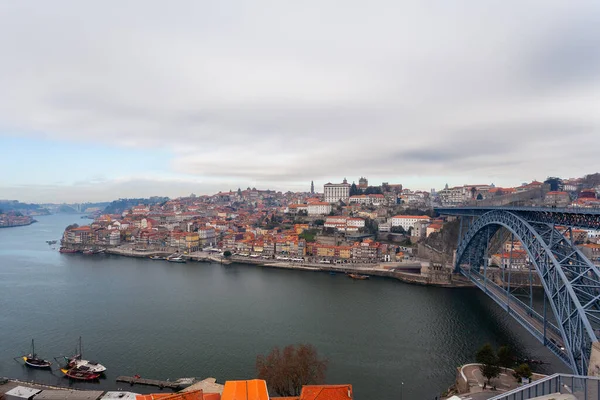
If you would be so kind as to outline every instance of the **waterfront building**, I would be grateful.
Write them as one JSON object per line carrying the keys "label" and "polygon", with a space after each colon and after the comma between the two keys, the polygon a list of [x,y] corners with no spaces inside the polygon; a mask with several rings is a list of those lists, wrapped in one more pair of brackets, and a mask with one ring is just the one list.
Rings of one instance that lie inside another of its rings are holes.
{"label": "waterfront building", "polygon": [[394,227],[400,226],[407,231],[411,228],[414,228],[415,223],[418,221],[426,221],[428,222],[432,219],[428,216],[424,215],[419,216],[411,215],[398,215],[391,218],[391,226]]}
{"label": "waterfront building", "polygon": [[344,177],[343,183],[326,183],[324,186],[324,201],[330,203],[336,203],[340,201],[346,202],[350,196],[350,185]]}

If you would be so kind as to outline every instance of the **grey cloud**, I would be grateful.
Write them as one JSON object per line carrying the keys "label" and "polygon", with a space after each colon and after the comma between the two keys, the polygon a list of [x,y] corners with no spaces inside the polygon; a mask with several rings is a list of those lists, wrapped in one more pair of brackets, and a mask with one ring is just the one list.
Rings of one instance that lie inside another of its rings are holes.
{"label": "grey cloud", "polygon": [[[419,176],[429,183],[438,177],[440,186],[451,176],[480,181],[494,175],[507,185],[550,174],[582,175],[595,165],[595,155],[584,151],[573,163],[557,164],[568,145],[583,143],[588,149],[600,145],[598,106],[600,59],[598,50],[600,15],[597,2],[559,0],[443,3],[434,4],[418,1],[335,2],[173,2],[168,5],[157,1],[87,3],[58,1],[30,8],[21,2],[5,2],[0,13],[0,88],[0,143],[5,132],[119,146],[160,148],[173,155],[165,173],[180,177],[219,180],[225,184],[273,184],[284,189],[315,179],[331,180],[367,174],[373,181]],[[76,186],[92,194],[94,184]],[[107,184],[120,177],[108,176]]]}

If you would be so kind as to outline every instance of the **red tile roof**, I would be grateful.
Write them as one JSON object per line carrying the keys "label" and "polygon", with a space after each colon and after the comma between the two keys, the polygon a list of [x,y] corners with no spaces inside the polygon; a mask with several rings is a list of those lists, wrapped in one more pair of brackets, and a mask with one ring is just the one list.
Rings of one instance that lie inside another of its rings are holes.
{"label": "red tile roof", "polygon": [[303,387],[301,394],[300,400],[349,400],[353,399],[352,385],[307,385]]}

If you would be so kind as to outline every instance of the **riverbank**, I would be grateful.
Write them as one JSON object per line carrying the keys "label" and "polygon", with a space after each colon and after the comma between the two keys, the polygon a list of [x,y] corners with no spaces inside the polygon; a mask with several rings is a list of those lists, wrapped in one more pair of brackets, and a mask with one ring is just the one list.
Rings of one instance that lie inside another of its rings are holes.
{"label": "riverbank", "polygon": [[[423,263],[417,262],[392,262],[363,264],[359,263],[334,264],[324,263],[315,263],[279,260],[233,256],[226,258],[214,253],[202,252],[193,252],[195,253],[181,255],[184,259],[194,262],[213,262],[228,265],[234,263],[261,267],[314,272],[321,272],[347,274],[356,274],[389,278],[411,284],[452,288],[475,287],[471,282],[459,275],[452,274],[450,281],[437,279],[435,275],[424,275],[413,271],[420,271]],[[103,253],[114,255],[139,258],[167,257],[173,254],[173,252],[149,250],[136,250],[128,248],[106,248]],[[413,272],[401,271],[405,269]]]}
{"label": "riverbank", "polygon": [[16,223],[4,225],[5,224],[0,224],[0,228],[8,228],[19,227],[28,226],[38,222],[37,220],[33,219],[30,220],[32,221],[21,223]]}

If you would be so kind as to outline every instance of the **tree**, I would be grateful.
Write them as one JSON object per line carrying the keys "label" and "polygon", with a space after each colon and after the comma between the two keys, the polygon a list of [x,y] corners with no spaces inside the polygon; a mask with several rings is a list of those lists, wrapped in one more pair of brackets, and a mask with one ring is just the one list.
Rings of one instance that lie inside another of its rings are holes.
{"label": "tree", "polygon": [[498,349],[497,353],[498,365],[504,368],[508,368],[512,367],[514,363],[514,359],[511,350],[509,346],[502,346]]}
{"label": "tree", "polygon": [[360,194],[361,192],[357,187],[355,183],[353,182],[350,188],[350,192],[349,195],[352,196]]}
{"label": "tree", "polygon": [[513,375],[520,383],[522,380],[522,378],[529,378],[532,376],[532,372],[528,364],[520,364],[514,371]]}
{"label": "tree", "polygon": [[225,250],[223,254],[224,257],[227,258],[231,257],[232,255],[231,251],[229,250]]}
{"label": "tree", "polygon": [[313,225],[320,226],[324,225],[325,221],[326,220],[320,219],[316,219],[313,223],[315,224]]}
{"label": "tree", "polygon": [[480,364],[480,370],[482,374],[487,380],[487,384],[489,384],[491,379],[499,376],[500,372],[500,368],[498,365],[498,358],[495,353],[492,347],[489,343],[487,343],[479,349],[476,354],[476,361]]}
{"label": "tree", "polygon": [[548,177],[544,182],[544,183],[549,185],[550,187],[550,191],[557,191],[561,189],[562,185],[562,181],[560,178],[556,177]]}
{"label": "tree", "polygon": [[300,344],[296,346],[290,345],[285,347],[282,352],[277,346],[267,355],[258,355],[256,362],[257,375],[259,379],[265,380],[271,390],[281,396],[298,396],[304,385],[315,384],[319,384],[324,383],[328,360],[319,358],[316,348],[309,344]]}
{"label": "tree", "polygon": [[382,194],[382,191],[380,187],[368,186],[370,187],[367,187],[364,193],[368,195],[369,194]]}
{"label": "tree", "polygon": [[396,233],[405,234],[406,233],[405,229],[401,226],[393,226],[391,227],[391,231],[392,233]]}

